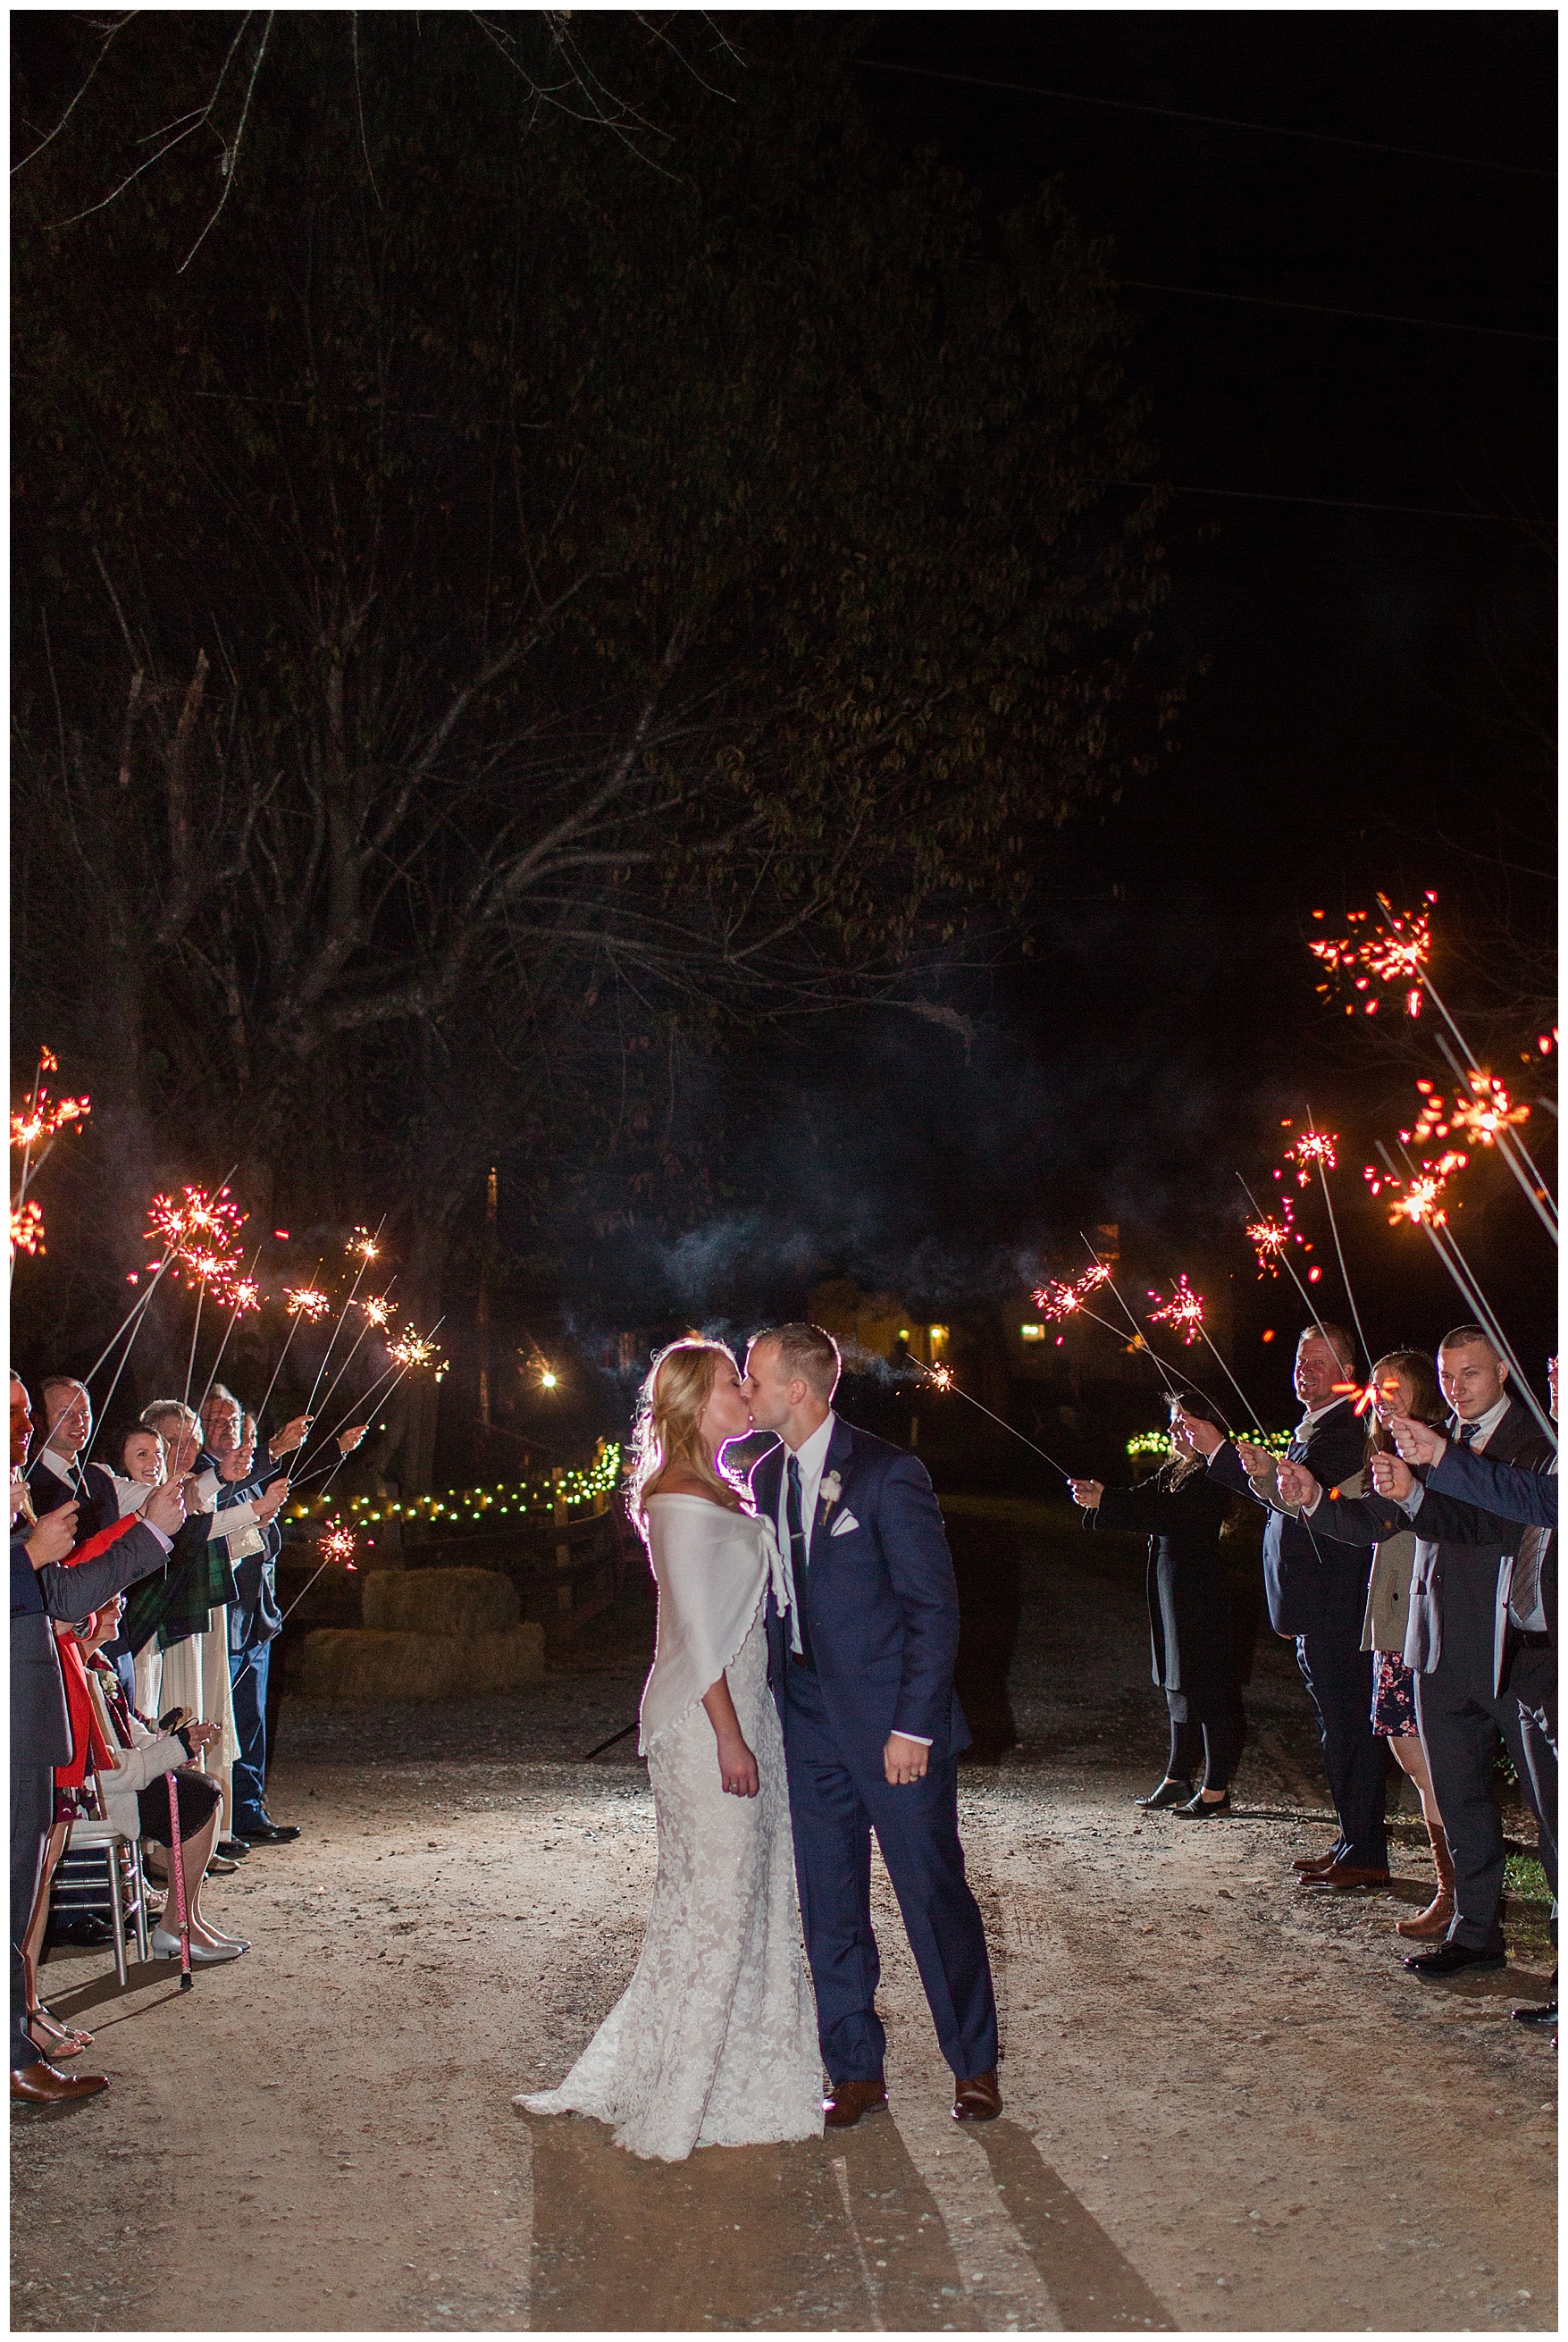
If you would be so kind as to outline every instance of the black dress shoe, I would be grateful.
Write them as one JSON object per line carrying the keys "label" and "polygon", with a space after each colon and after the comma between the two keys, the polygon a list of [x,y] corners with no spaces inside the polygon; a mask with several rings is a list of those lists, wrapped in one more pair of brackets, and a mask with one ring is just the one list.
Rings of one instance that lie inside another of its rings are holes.
{"label": "black dress shoe", "polygon": [[1534,2028],[1555,2028],[1558,2022],[1558,2002],[1554,1997],[1547,2002],[1520,2006],[1511,2011],[1513,2021]]}
{"label": "black dress shoe", "polygon": [[278,1826],[267,1819],[257,1822],[245,1822],[242,1827],[244,1837],[248,1847],[257,1844],[292,1842],[299,1837],[301,1831],[297,1826]]}
{"label": "black dress shoe", "polygon": [[72,1919],[55,1923],[50,1929],[49,1939],[52,1944],[62,1943],[99,1949],[114,1941],[114,1927],[109,1920],[95,1914],[87,1913]]}
{"label": "black dress shoe", "polygon": [[1431,1953],[1404,1956],[1403,1965],[1422,1978],[1441,1978],[1466,1972],[1496,1972],[1506,1967],[1505,1949],[1481,1949],[1462,1945],[1450,1940]]}
{"label": "black dress shoe", "polygon": [[225,1859],[236,1863],[242,1861],[251,1850],[248,1839],[244,1837],[233,1837],[217,1841],[215,1851]]}
{"label": "black dress shoe", "polygon": [[1206,1800],[1200,1790],[1189,1801],[1179,1806],[1175,1810],[1183,1817],[1207,1818],[1228,1815],[1233,1811],[1229,1789],[1219,1799]]}
{"label": "black dress shoe", "polygon": [[1193,1784],[1168,1778],[1162,1781],[1154,1792],[1133,1801],[1137,1806],[1148,1810],[1161,1810],[1181,1806],[1192,1797],[1193,1791]]}

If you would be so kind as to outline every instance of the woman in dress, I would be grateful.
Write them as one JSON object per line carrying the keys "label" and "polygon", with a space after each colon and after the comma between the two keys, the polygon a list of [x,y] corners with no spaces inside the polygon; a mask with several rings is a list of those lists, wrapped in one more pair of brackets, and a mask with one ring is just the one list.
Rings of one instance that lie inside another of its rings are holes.
{"label": "woman in dress", "polygon": [[[1071,1481],[1072,1496],[1085,1511],[1085,1526],[1148,1536],[1147,1587],[1154,1680],[1166,1693],[1171,1746],[1164,1776],[1153,1792],[1135,1801],[1149,1809],[1174,1808],[1185,1817],[1207,1819],[1231,1812],[1229,1785],[1244,1737],[1240,1656],[1228,1573],[1219,1543],[1231,1502],[1229,1492],[1210,1478],[1172,1402],[1170,1461],[1133,1489],[1112,1489],[1096,1480]],[[1211,1402],[1189,1393],[1179,1403],[1187,1414],[1224,1427]],[[1203,1780],[1193,1787],[1199,1753],[1203,1757]]]}
{"label": "woman in dress", "polygon": [[[1403,1658],[1417,1536],[1413,1527],[1373,1544],[1361,1648],[1375,1654],[1372,1719],[1373,1735],[1387,1740],[1391,1752],[1417,1790],[1437,1878],[1434,1898],[1422,1912],[1396,1922],[1397,1933],[1418,1939],[1445,1937],[1453,1915],[1453,1867],[1425,1753],[1415,1721],[1413,1672]],[[1385,1515],[1357,1504],[1368,1492],[1371,1457],[1374,1452],[1397,1453],[1388,1425],[1394,1416],[1409,1417],[1443,1431],[1448,1420],[1430,1356],[1407,1350],[1385,1354],[1372,1368],[1373,1414],[1363,1471],[1336,1489],[1313,1516],[1314,1526],[1348,1542],[1372,1542]],[[1261,1495],[1283,1510],[1276,1486],[1272,1494],[1253,1481]],[[1319,1485],[1298,1468],[1298,1477]]]}
{"label": "woman in dress", "polygon": [[824,2131],[815,2011],[800,1927],[781,1728],[768,1683],[764,1601],[770,1582],[782,1606],[788,1597],[775,1539],[722,1463],[723,1447],[751,1431],[751,1416],[735,1359],[720,1345],[686,1339],[662,1351],[643,1390],[628,1499],[631,1516],[647,1543],[658,1590],[657,1649],[642,1700],[639,1749],[646,1756],[657,1824],[657,1872],[641,1953],[628,1987],[559,2088],[513,2099],[530,2114],[584,2113],[613,2126],[617,2144],[642,2157],[681,2161],[696,2147],[806,2139]]}

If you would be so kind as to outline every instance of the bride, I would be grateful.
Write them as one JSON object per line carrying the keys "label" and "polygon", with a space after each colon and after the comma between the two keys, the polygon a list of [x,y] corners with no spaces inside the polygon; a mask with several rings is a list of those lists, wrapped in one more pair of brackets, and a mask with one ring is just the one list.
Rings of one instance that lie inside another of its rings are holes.
{"label": "bride", "polygon": [[512,2101],[532,2114],[581,2112],[614,2126],[615,2143],[641,2156],[679,2161],[697,2147],[804,2139],[823,2133],[822,2077],[814,2000],[801,1937],[781,1728],[767,1682],[764,1596],[771,1579],[782,1607],[788,1592],[772,1526],[750,1514],[743,1490],[723,1467],[721,1449],[753,1427],[736,1361],[721,1344],[683,1339],[662,1351],[643,1389],[629,1494],[630,1515],[647,1542],[659,1595],[656,1652],[641,1706],[639,1749],[647,1758],[657,1826],[657,1873],[641,1954],[629,1986],[559,2088]]}

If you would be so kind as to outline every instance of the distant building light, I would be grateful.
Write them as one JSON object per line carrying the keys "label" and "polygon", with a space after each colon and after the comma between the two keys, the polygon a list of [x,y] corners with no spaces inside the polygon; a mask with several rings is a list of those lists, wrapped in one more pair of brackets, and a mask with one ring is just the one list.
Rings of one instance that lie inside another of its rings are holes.
{"label": "distant building light", "polygon": [[908,1342],[911,1337],[910,1329],[903,1328],[898,1332],[897,1339],[904,1342]]}
{"label": "distant building light", "polygon": [[1025,1341],[1035,1342],[1044,1340],[1046,1329],[1043,1323],[1025,1323],[1020,1326],[1020,1336]]}
{"label": "distant building light", "polygon": [[949,1338],[949,1329],[946,1326],[934,1325],[928,1327],[929,1339],[934,1347],[939,1346],[946,1343]]}

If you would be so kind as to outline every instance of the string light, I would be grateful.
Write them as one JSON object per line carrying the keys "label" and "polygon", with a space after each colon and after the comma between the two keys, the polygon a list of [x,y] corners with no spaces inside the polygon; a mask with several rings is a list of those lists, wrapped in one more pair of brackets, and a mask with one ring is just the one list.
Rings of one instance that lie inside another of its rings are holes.
{"label": "string light", "polygon": [[[441,1522],[444,1526],[481,1520],[488,1516],[551,1513],[559,1506],[581,1509],[614,1494],[621,1480],[622,1451],[618,1444],[606,1442],[590,1465],[564,1471],[559,1480],[549,1477],[444,1490],[404,1501],[364,1496],[350,1498],[347,1508],[364,1522]],[[323,1496],[289,1506],[290,1516],[299,1521],[337,1512],[336,1499]]]}

